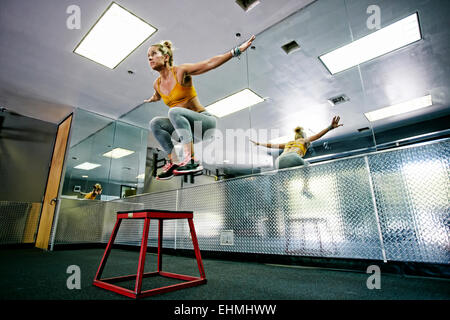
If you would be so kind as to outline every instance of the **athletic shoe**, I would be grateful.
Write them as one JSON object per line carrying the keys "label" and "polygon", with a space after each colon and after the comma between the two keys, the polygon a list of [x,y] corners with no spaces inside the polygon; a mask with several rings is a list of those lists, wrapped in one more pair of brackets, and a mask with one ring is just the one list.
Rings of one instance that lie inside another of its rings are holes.
{"label": "athletic shoe", "polygon": [[182,161],[182,162],[178,164],[178,168],[177,168],[172,172],[176,175],[180,175],[198,172],[203,170],[203,168],[200,164],[189,157]]}
{"label": "athletic shoe", "polygon": [[179,165],[169,162],[165,165],[163,166],[162,171],[159,175],[158,174],[156,180],[166,180],[171,179],[174,175],[174,170],[178,168],[178,166]]}

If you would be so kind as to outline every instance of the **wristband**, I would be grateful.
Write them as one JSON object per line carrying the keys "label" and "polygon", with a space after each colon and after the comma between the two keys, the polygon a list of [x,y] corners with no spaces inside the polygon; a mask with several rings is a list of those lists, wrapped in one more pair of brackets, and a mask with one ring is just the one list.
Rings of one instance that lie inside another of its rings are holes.
{"label": "wristband", "polygon": [[232,57],[236,57],[240,55],[241,53],[240,49],[238,48],[240,47],[235,47],[235,48],[231,50],[231,53]]}
{"label": "wristband", "polygon": [[328,128],[329,132],[330,131],[334,129],[332,125],[331,124]]}

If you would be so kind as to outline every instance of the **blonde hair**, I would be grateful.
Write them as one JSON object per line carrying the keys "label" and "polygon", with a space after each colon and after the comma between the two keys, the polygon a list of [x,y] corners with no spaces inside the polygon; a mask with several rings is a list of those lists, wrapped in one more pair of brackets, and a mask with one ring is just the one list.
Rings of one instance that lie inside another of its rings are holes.
{"label": "blonde hair", "polygon": [[295,140],[302,138],[306,138],[306,135],[303,128],[299,126],[294,129],[295,135]]}
{"label": "blonde hair", "polygon": [[169,57],[169,66],[173,66],[173,55],[172,42],[169,40],[164,40],[166,41],[161,41],[161,42],[157,44],[154,44],[150,47],[157,47],[160,52],[164,55],[168,55]]}

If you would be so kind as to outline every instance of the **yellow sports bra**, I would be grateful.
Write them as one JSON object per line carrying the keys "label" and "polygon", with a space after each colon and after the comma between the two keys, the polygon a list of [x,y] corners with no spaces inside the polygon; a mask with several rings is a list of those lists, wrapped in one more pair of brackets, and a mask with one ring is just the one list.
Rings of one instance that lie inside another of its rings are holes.
{"label": "yellow sports bra", "polygon": [[171,68],[175,79],[176,83],[174,87],[168,95],[161,94],[160,85],[161,79],[159,76],[157,86],[159,95],[160,95],[164,102],[169,108],[173,107],[190,100],[197,96],[196,90],[193,85],[188,87],[186,86],[182,86],[177,80],[177,78],[173,68]]}
{"label": "yellow sports bra", "polygon": [[285,148],[285,150],[289,148],[298,148],[303,152],[302,156],[306,154],[306,150],[307,148],[304,143],[297,141],[293,140],[295,141],[291,141],[287,143],[286,144],[284,150]]}
{"label": "yellow sports bra", "polygon": [[93,193],[95,192],[91,192],[87,194],[86,194],[84,198],[84,199],[95,200],[97,195],[95,194]]}

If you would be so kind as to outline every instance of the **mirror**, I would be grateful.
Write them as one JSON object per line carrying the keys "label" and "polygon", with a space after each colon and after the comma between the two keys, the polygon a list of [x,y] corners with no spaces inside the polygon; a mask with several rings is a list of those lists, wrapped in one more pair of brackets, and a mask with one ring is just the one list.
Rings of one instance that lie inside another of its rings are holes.
{"label": "mirror", "polygon": [[[358,67],[333,75],[328,70],[318,57],[352,41],[352,31],[349,27],[349,22],[345,1],[317,1],[306,8],[297,12],[258,36],[255,46],[249,57],[249,74],[251,87],[269,99],[264,102],[251,108],[251,120],[253,128],[260,133],[261,137],[256,137],[259,142],[286,142],[294,140],[294,128],[301,125],[308,136],[315,135],[329,126],[334,116],[340,116],[343,126],[329,132],[311,144],[304,157],[309,162],[325,160],[340,154],[344,155],[359,150],[368,150],[376,145],[370,125],[363,113],[364,103],[364,89]],[[275,159],[282,150],[254,146],[253,149],[264,150]],[[280,131],[275,137],[265,137],[264,132],[268,130]],[[270,166],[267,170],[274,170]]]}
{"label": "mirror", "polygon": [[[302,125],[307,136],[313,136],[329,126],[334,116],[339,116],[343,125],[313,142],[303,157],[311,163],[371,152],[448,134],[450,85],[447,64],[441,56],[447,41],[438,29],[447,18],[438,5],[417,1],[319,0],[296,12],[257,35],[252,48],[213,71],[192,78],[200,101],[205,107],[244,89],[249,89],[262,98],[262,102],[236,112],[217,118],[217,127],[213,134],[200,141],[195,140],[195,155],[203,163],[203,174],[192,178],[184,177],[161,181],[155,179],[157,170],[164,165],[165,154],[149,128],[149,122],[156,116],[166,117],[169,109],[162,101],[141,104],[115,121],[79,109],[75,118],[64,188],[64,195],[80,197],[73,188],[86,192],[96,183],[104,183],[102,199],[111,199],[125,195],[155,192],[190,187],[251,174],[275,172],[275,162],[282,150],[256,146],[250,140],[266,143],[285,143],[294,139],[294,128]],[[338,49],[357,42],[415,13],[424,27],[420,26],[421,39],[389,52],[339,71],[326,59]],[[369,122],[369,112],[430,95],[433,104],[426,108]],[[118,159],[106,158],[103,154],[117,147],[134,151],[131,155]],[[74,168],[82,161],[100,164],[98,168],[87,173]],[[149,97],[154,92],[151,83],[159,74],[149,69],[153,79],[149,83]],[[236,38],[236,46],[246,40]],[[175,51],[175,64],[186,63],[177,59]],[[206,52],[202,58],[215,54]]]}
{"label": "mirror", "polygon": [[[364,63],[360,65],[361,77],[364,88],[365,101],[364,106],[364,112],[397,107],[402,105],[411,111],[401,114],[388,116],[371,122],[378,150],[399,146],[444,135],[449,128],[450,118],[449,99],[450,78],[447,66],[449,64],[441,58],[448,45],[448,41],[442,30],[443,25],[448,25],[448,18],[440,2],[430,2],[399,0],[401,1],[379,2],[378,7],[381,28],[411,17],[413,22],[410,27],[418,26],[421,39],[393,52]],[[372,32],[367,26],[366,17],[358,13],[366,10],[374,2],[369,0],[357,1],[346,0],[346,4],[349,12],[349,23],[355,38],[363,37]],[[421,105],[421,109],[411,110]]]}
{"label": "mirror", "polygon": [[62,192],[62,196],[78,199],[84,199],[85,195],[91,192],[95,184],[100,184],[102,188],[102,193],[96,196],[95,200],[110,200],[133,194],[133,192],[123,192],[125,185],[129,189],[134,189],[134,194],[141,193],[144,187],[144,180],[147,150],[147,144],[148,130],[102,116],[80,109],[75,110],[72,128],[70,149],[67,157],[64,183]]}

